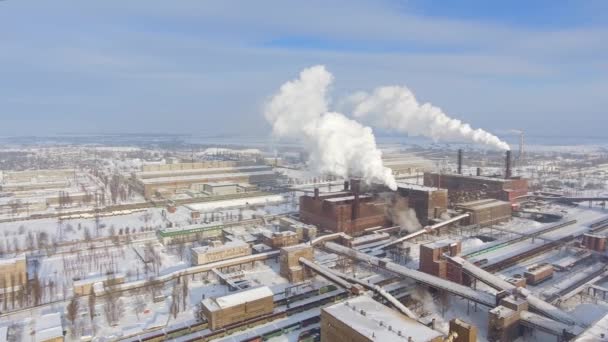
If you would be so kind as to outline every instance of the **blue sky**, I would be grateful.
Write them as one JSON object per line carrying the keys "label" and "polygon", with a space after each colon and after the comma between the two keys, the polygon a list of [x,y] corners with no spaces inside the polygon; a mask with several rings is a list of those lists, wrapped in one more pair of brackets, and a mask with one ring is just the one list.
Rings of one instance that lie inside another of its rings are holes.
{"label": "blue sky", "polygon": [[337,79],[332,90],[336,96],[383,85],[407,85],[421,100],[431,102],[452,116],[497,133],[511,129],[523,129],[531,135],[558,135],[603,136],[607,124],[608,90],[608,1],[314,1],[207,1],[195,0],[165,1],[152,0],[56,1],[0,0],[0,135],[49,134],[68,132],[99,133],[152,132],[200,134],[266,134],[269,130],[260,111],[263,103],[284,81],[294,78],[300,69],[315,64],[325,64]]}

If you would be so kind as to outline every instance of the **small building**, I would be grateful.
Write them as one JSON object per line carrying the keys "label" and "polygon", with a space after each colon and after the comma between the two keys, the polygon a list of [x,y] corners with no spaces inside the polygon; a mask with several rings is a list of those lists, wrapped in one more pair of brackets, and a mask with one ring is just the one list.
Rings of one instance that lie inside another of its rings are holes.
{"label": "small building", "polygon": [[455,333],[456,337],[450,341],[455,342],[477,342],[477,327],[476,327],[457,318],[454,318],[449,323],[449,331],[450,335]]}
{"label": "small building", "polygon": [[582,244],[587,249],[599,252],[604,252],[606,249],[606,236],[602,235],[587,233],[583,235]]}
{"label": "small building", "polygon": [[76,280],[73,283],[73,291],[75,295],[82,296],[91,294],[92,291],[96,283],[100,283],[104,286],[121,284],[124,283],[125,277],[123,274],[113,274],[111,275],[107,275],[88,278]]}
{"label": "small building", "polygon": [[20,255],[12,258],[0,259],[0,289],[5,289],[4,291],[0,291],[1,292],[12,290],[16,290],[20,288],[26,283],[27,279],[27,264],[25,254]]}
{"label": "small building", "polygon": [[518,329],[519,325],[520,313],[505,306],[501,305],[494,308],[489,311],[489,319],[488,340],[499,342],[507,342],[516,340],[519,335]]}
{"label": "small building", "polygon": [[245,242],[238,240],[229,241],[224,244],[218,243],[213,243],[207,246],[197,247],[191,249],[192,260],[192,264],[196,266],[223,260],[246,256],[251,254],[251,247]]}
{"label": "small building", "polygon": [[313,225],[309,225],[289,217],[280,217],[279,220],[280,230],[283,231],[287,230],[295,232],[297,234],[300,241],[308,241],[316,238],[317,234],[317,228]]}
{"label": "small building", "polygon": [[473,225],[478,225],[482,227],[493,225],[499,223],[511,220],[512,210],[511,204],[508,202],[492,199],[485,199],[456,204],[456,208],[470,214],[468,221],[468,224]]}
{"label": "small building", "polygon": [[298,236],[295,232],[289,231],[283,231],[281,232],[269,232],[263,235],[263,243],[273,248],[278,248],[295,245],[299,242]]}
{"label": "small building", "polygon": [[60,342],[64,341],[63,330],[60,313],[57,312],[40,316],[36,319],[34,331],[34,340],[37,342]]}
{"label": "small building", "polygon": [[300,258],[304,258],[312,261],[314,257],[312,245],[301,244],[282,248],[280,249],[280,275],[288,279],[290,282],[295,283],[301,282],[313,276],[312,271],[302,266],[299,261]]}
{"label": "small building", "polygon": [[535,285],[540,283],[552,277],[553,277],[554,270],[553,266],[547,263],[541,263],[543,264],[534,265],[528,268],[526,272],[524,272],[524,276],[527,284]]}
{"label": "small building", "polygon": [[214,298],[206,298],[201,303],[202,314],[207,318],[210,330],[215,330],[231,324],[272,313],[274,309],[273,293],[269,288],[264,286],[237,292],[222,297]]}
{"label": "small building", "polygon": [[439,332],[428,327],[395,311],[365,295],[362,295],[321,309],[321,342],[373,342],[380,341],[387,342],[391,341],[416,342],[443,342],[443,335]]}
{"label": "small building", "polygon": [[444,279],[450,280],[460,284],[469,284],[470,280],[468,276],[462,272],[460,265],[449,261],[444,257],[444,253],[450,256],[458,256],[461,252],[461,242],[449,239],[445,239],[425,244],[420,246],[420,259],[419,270],[428,274],[434,275]]}

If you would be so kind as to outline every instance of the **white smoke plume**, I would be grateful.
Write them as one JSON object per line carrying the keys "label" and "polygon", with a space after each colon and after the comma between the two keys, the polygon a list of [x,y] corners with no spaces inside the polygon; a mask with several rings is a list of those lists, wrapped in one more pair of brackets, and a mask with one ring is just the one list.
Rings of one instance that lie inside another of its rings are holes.
{"label": "white smoke plume", "polygon": [[423,228],[418,219],[415,212],[408,204],[407,199],[400,196],[395,196],[393,193],[384,197],[388,204],[387,209],[387,214],[390,220],[395,224],[399,225],[401,233],[412,233]]}
{"label": "white smoke plume", "polygon": [[412,135],[429,137],[436,141],[443,140],[469,141],[482,144],[500,150],[510,150],[509,145],[494,135],[481,129],[474,129],[468,124],[448,116],[439,108],[429,103],[419,104],[414,95],[407,87],[393,86],[378,87],[371,93],[361,92],[354,94],[348,99],[347,103],[354,106],[353,113],[355,117],[363,119],[375,126],[398,131]]}
{"label": "white smoke plume", "polygon": [[309,166],[316,172],[333,174],[344,178],[359,177],[368,183],[383,183],[393,190],[398,186],[390,170],[382,165],[381,152],[377,147],[371,128],[362,125],[355,121],[335,112],[328,112],[326,93],[328,88],[333,80],[333,76],[322,66],[313,66],[302,71],[297,79],[288,82],[282,85],[278,93],[272,97],[265,107],[265,117],[272,126],[274,134],[279,137],[297,138],[304,144],[309,153]]}

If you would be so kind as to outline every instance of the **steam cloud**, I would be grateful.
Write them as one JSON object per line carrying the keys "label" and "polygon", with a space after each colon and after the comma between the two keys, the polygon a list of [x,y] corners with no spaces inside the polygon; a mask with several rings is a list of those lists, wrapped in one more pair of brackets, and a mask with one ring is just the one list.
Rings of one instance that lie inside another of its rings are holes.
{"label": "steam cloud", "polygon": [[277,94],[273,96],[265,108],[265,117],[272,126],[274,134],[279,137],[287,137],[296,138],[302,142],[309,152],[309,167],[320,173],[328,173],[345,178],[360,177],[367,183],[383,183],[393,190],[397,189],[396,182],[390,170],[382,165],[381,152],[377,147],[371,128],[364,126],[342,114],[328,111],[326,94],[329,86],[333,80],[333,76],[322,66],[314,66],[301,71],[299,78],[283,84]]}
{"label": "steam cloud", "polygon": [[347,103],[354,106],[353,113],[355,117],[363,119],[371,123],[371,125],[419,136],[425,136],[436,140],[454,140],[469,141],[482,144],[500,150],[510,150],[509,145],[494,135],[481,129],[473,129],[470,125],[449,117],[439,108],[429,103],[419,104],[414,95],[408,88],[397,86],[387,86],[376,88],[372,93],[360,92],[355,94],[350,97]]}

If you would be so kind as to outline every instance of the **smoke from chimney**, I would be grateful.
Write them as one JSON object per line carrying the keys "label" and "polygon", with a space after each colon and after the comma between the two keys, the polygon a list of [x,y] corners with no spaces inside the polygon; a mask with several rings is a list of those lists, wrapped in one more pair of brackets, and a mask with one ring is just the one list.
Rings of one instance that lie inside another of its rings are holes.
{"label": "smoke from chimney", "polygon": [[419,104],[413,93],[407,87],[393,86],[378,87],[371,93],[361,92],[354,94],[345,103],[354,106],[353,116],[366,120],[375,126],[409,134],[415,136],[426,136],[436,141],[441,140],[469,141],[485,145],[498,150],[510,150],[509,145],[494,135],[481,129],[474,129],[468,124],[448,116],[439,108],[429,103]]}
{"label": "smoke from chimney", "polygon": [[384,184],[393,190],[398,187],[390,169],[384,167],[381,157],[381,151],[377,148],[372,129],[346,117],[342,114],[328,111],[326,96],[327,89],[333,80],[333,76],[322,66],[313,66],[302,71],[297,79],[288,82],[282,85],[278,93],[273,96],[265,107],[265,117],[272,126],[274,135],[280,138],[288,137],[297,139],[302,142],[309,153],[308,165],[315,171],[321,173],[327,173],[348,179],[352,177],[361,177],[366,183],[377,183]]}
{"label": "smoke from chimney", "polygon": [[506,151],[505,171],[505,178],[511,178],[512,174],[511,165],[511,151],[509,150]]}

